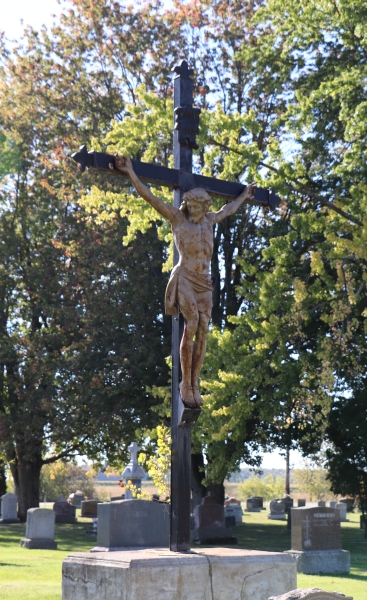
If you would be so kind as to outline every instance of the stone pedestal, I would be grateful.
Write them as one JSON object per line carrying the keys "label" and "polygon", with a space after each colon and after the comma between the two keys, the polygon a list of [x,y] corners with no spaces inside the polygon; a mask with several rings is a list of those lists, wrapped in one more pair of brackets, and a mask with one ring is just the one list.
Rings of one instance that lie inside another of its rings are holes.
{"label": "stone pedestal", "polygon": [[348,551],[339,549],[340,550],[325,550],[303,551],[290,550],[290,551],[285,552],[297,558],[297,571],[306,574],[317,574],[346,573],[350,573],[350,554]]}
{"label": "stone pedestal", "polygon": [[232,600],[236,598],[243,600],[268,600],[270,595],[281,594],[296,588],[296,562],[293,557],[284,553],[275,553],[217,548],[199,550],[189,553],[178,553],[160,549],[136,549],[107,553],[75,553],[68,556],[63,563],[62,600],[141,600],[145,598],[152,600]]}

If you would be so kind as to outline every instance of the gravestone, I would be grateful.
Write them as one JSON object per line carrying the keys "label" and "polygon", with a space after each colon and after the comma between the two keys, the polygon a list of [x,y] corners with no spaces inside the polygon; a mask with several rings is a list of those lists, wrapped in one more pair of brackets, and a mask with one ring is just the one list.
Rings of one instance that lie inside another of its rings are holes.
{"label": "gravestone", "polygon": [[306,500],[304,499],[298,499],[297,503],[299,508],[301,507],[305,507],[306,505]]}
{"label": "gravestone", "polygon": [[52,510],[40,508],[32,508],[27,510],[26,537],[20,540],[20,546],[30,549],[46,549],[57,550],[57,544],[54,539],[55,521],[55,512]]}
{"label": "gravestone", "polygon": [[[137,458],[140,448],[136,442],[132,442],[128,448],[130,452],[130,461],[124,470],[121,475],[124,479],[126,484],[131,480],[131,484],[139,490],[141,489],[141,481],[146,475],[144,471],[140,465]],[[126,488],[125,493],[125,499],[132,499],[132,494],[130,490]]]}
{"label": "gravestone", "polygon": [[337,501],[330,501],[329,506],[332,508],[336,508],[338,503]]}
{"label": "gravestone", "polygon": [[132,499],[126,499],[109,503],[98,503],[98,523],[97,546],[91,551],[95,552],[137,547],[169,547],[169,540],[170,506],[164,503]]}
{"label": "gravestone", "polygon": [[55,513],[55,523],[75,523],[76,521],[75,515],[76,507],[72,505],[63,497],[59,496],[58,500],[53,504],[53,509]]}
{"label": "gravestone", "polygon": [[326,502],[321,500],[319,500],[318,503],[318,507],[326,507]]}
{"label": "gravestone", "polygon": [[285,505],[283,500],[277,499],[275,499],[270,502],[269,509],[268,517],[269,519],[278,520],[286,520],[287,517],[285,511]]}
{"label": "gravestone", "polygon": [[307,574],[349,572],[350,568],[350,553],[341,549],[341,539],[340,516],[339,510],[326,507],[303,508],[291,509],[292,521],[292,531],[291,536],[292,548],[289,552],[297,558],[297,570]]}
{"label": "gravestone", "polygon": [[79,490],[78,489],[75,493],[71,493],[69,496],[69,500],[71,504],[77,508],[81,508],[81,502],[82,502],[84,498],[83,493]]}
{"label": "gravestone", "polygon": [[340,513],[340,519],[343,523],[344,522],[348,521],[347,516],[347,506],[346,504],[342,502],[338,502],[335,508],[339,509]]}
{"label": "gravestone", "polygon": [[0,523],[7,524],[20,522],[17,516],[17,495],[10,493],[5,493],[1,498],[1,516]]}
{"label": "gravestone", "polygon": [[281,498],[281,500],[285,506],[285,512],[287,513],[290,508],[293,508],[294,504],[294,502],[292,498],[288,494]]}
{"label": "gravestone", "polygon": [[236,519],[234,515],[229,515],[231,516],[225,516],[225,523],[227,528],[231,528],[236,526]]}
{"label": "gravestone", "polygon": [[347,596],[341,593],[337,592],[327,592],[322,590],[318,588],[311,588],[307,589],[298,589],[294,590],[282,595],[278,596],[273,596],[268,599],[270,600],[353,600],[352,596]]}
{"label": "gravestone", "polygon": [[345,499],[340,499],[340,502],[346,504],[347,506],[347,512],[353,512],[355,502],[353,498],[343,498]]}
{"label": "gravestone", "polygon": [[97,518],[97,509],[98,501],[96,500],[87,500],[81,502],[81,517],[96,518]]}
{"label": "gravestone", "polygon": [[241,502],[234,497],[229,497],[224,500],[224,505],[225,509],[227,506],[233,505],[236,505],[241,506]]}
{"label": "gravestone", "polygon": [[264,509],[263,502],[264,502],[264,498],[261,496],[252,496],[250,499],[257,501],[258,505],[262,511]]}
{"label": "gravestone", "polygon": [[252,497],[247,499],[246,500],[246,511],[249,512],[260,512],[261,508],[260,508],[258,500]]}
{"label": "gravestone", "polygon": [[226,518],[232,516],[235,518],[235,523],[238,524],[242,524],[242,507],[236,504],[232,504],[224,508],[225,519]]}
{"label": "gravestone", "polygon": [[194,508],[194,529],[191,533],[191,539],[200,543],[215,543],[218,541],[230,543],[230,539],[235,544],[237,540],[232,535],[232,530],[226,526],[225,517],[225,508],[220,504],[216,503],[213,496],[210,492],[206,497],[203,498],[201,504]]}

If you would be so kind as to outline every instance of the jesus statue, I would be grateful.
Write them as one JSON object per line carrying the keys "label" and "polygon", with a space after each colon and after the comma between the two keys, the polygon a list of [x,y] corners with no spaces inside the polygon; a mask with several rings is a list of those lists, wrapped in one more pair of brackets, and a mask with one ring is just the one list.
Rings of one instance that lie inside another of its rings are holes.
{"label": "jesus statue", "polygon": [[236,212],[242,203],[253,198],[256,184],[249,184],[234,201],[228,203],[216,212],[208,212],[212,200],[205,190],[198,188],[191,189],[183,195],[180,209],[166,203],[152,193],[150,189],[139,180],[135,173],[130,159],[124,155],[115,159],[115,167],[129,177],[138,194],[145,200],[161,215],[170,221],[175,244],[179,254],[179,261],[172,271],[166,290],[165,301],[165,311],[167,315],[176,315],[181,311],[185,321],[185,325],[180,347],[180,359],[182,375],[180,386],[180,393],[182,400],[186,406],[193,408],[202,406],[203,402],[199,389],[199,377],[206,350],[206,342],[212,307],[212,284],[210,274],[210,263],[213,251],[213,226]]}

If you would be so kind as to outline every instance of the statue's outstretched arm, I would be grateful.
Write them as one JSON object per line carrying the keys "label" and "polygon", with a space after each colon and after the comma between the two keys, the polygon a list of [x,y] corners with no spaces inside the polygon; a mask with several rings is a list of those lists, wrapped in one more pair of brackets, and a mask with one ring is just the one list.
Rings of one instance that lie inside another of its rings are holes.
{"label": "statue's outstretched arm", "polygon": [[139,180],[134,171],[130,158],[124,156],[116,157],[115,162],[116,168],[126,174],[130,179],[138,194],[145,200],[161,215],[169,220],[171,220],[173,216],[177,211],[178,209],[166,203],[154,195],[148,187]]}
{"label": "statue's outstretched arm", "polygon": [[246,200],[252,199],[254,195],[256,187],[256,183],[250,183],[244,190],[236,199],[230,202],[225,205],[218,211],[215,214],[214,222],[217,223],[236,212],[241,204]]}

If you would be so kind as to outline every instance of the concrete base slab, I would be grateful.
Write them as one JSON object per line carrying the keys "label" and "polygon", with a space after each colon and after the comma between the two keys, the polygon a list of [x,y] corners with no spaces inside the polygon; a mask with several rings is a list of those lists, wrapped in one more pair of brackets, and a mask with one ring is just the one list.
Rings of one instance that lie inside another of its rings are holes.
{"label": "concrete base slab", "polygon": [[20,546],[25,548],[32,549],[42,549],[57,550],[57,542],[53,540],[40,538],[34,538],[32,539],[28,538],[24,538],[20,540]]}
{"label": "concrete base slab", "polygon": [[268,519],[277,520],[287,520],[287,515],[285,514],[268,514],[267,517]]}
{"label": "concrete base slab", "polygon": [[306,574],[333,573],[350,573],[350,554],[348,550],[337,550],[301,551],[292,550],[285,552],[293,556],[297,559],[297,571]]}
{"label": "concrete base slab", "polygon": [[165,549],[136,549],[107,553],[76,553],[70,555],[63,561],[62,600],[133,600],[141,600],[145,598],[152,600],[233,600],[237,598],[244,600],[267,600],[271,595],[284,593],[296,588],[296,561],[290,554],[241,550],[225,548],[207,548],[188,553],[175,553]]}

